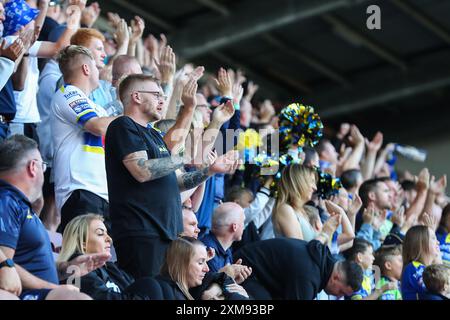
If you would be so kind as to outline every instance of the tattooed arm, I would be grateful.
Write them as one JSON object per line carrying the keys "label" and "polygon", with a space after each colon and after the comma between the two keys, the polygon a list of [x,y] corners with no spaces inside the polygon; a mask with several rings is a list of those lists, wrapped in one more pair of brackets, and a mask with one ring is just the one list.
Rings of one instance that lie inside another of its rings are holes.
{"label": "tattooed arm", "polygon": [[[180,191],[183,191],[191,189],[199,185],[205,181],[211,176],[217,173],[224,173],[222,174],[234,173],[240,164],[239,155],[237,151],[232,150],[227,153],[217,158],[212,160],[213,156],[212,155],[211,161],[211,165],[208,164],[202,169],[192,172],[185,173],[177,176]],[[216,157],[218,156],[214,151]]]}
{"label": "tattooed arm", "polygon": [[213,175],[214,174],[210,171],[210,167],[206,167],[206,168],[199,170],[195,170],[197,171],[183,173],[177,176],[178,182],[178,184],[180,191],[185,191],[193,188],[199,185],[208,179],[209,177]]}
{"label": "tattooed arm", "polygon": [[174,156],[162,158],[152,159],[148,159],[146,151],[138,151],[128,155],[123,159],[123,163],[133,177],[138,181],[142,183],[163,177],[173,172],[177,169],[183,166],[183,158],[179,156]]}

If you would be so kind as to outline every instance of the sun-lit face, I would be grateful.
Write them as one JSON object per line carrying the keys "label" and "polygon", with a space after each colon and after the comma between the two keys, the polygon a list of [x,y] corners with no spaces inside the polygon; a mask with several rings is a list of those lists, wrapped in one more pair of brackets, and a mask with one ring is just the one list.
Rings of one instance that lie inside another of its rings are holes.
{"label": "sun-lit face", "polygon": [[435,233],[432,229],[428,228],[429,232],[429,237],[430,241],[429,242],[429,249],[430,257],[432,260],[433,261],[441,255],[440,246],[439,242],[436,237]]}
{"label": "sun-lit face", "polygon": [[111,237],[108,235],[107,230],[104,224],[101,220],[96,219],[91,222],[89,226],[89,231],[86,246],[86,254],[101,253],[108,253],[109,255],[111,249],[112,241]]}
{"label": "sun-lit face", "polygon": [[393,256],[389,261],[390,266],[391,268],[390,273],[393,278],[397,280],[400,280],[401,278],[403,266],[403,261],[402,256],[400,253],[399,255]]}
{"label": "sun-lit face", "polygon": [[100,39],[96,38],[92,38],[90,42],[89,43],[88,50],[89,48],[94,58],[96,67],[100,70],[104,68],[105,66],[105,62],[106,54],[103,43]]}
{"label": "sun-lit face", "polygon": [[165,97],[161,87],[156,83],[152,81],[144,81],[141,90],[137,90],[141,96],[142,102],[142,107],[141,111],[147,116],[149,122],[161,120],[163,113],[165,105]]}
{"label": "sun-lit face", "polygon": [[359,253],[358,256],[359,263],[363,269],[363,270],[367,270],[371,268],[375,259],[373,254],[373,250],[372,246],[369,246],[364,253]]}
{"label": "sun-lit face", "polygon": [[200,230],[198,227],[198,222],[195,214],[192,210],[191,208],[184,208],[182,209],[183,219],[183,235],[197,239],[199,234]]}
{"label": "sun-lit face", "polygon": [[187,280],[187,284],[188,288],[192,288],[201,285],[204,278],[206,274],[209,270],[207,263],[207,251],[205,246],[201,245],[194,245],[194,254],[191,258],[189,265],[188,275]]}
{"label": "sun-lit face", "polygon": [[377,187],[375,191],[376,198],[375,202],[376,206],[380,209],[391,209],[392,205],[392,202],[391,191],[387,184],[383,182],[377,182]]}

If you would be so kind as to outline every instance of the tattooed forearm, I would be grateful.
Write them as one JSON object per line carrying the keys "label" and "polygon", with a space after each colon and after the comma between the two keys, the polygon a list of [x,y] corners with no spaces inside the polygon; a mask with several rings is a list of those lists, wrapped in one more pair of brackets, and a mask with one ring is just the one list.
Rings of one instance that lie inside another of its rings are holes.
{"label": "tattooed forearm", "polygon": [[148,160],[140,159],[137,162],[138,168],[139,166],[141,172],[145,177],[144,181],[148,181],[160,178],[172,173],[177,169],[183,166],[183,158],[176,156],[169,157]]}
{"label": "tattooed forearm", "polygon": [[181,175],[178,179],[180,191],[183,191],[191,189],[199,185],[205,181],[209,178],[208,172],[208,168],[204,168],[206,169],[199,170],[192,172],[188,172]]}

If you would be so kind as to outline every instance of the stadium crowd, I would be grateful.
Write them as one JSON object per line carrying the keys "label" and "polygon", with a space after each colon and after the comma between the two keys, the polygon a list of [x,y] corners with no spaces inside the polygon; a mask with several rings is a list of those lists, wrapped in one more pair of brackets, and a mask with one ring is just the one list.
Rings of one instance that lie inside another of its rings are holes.
{"label": "stadium crowd", "polygon": [[[43,300],[75,299],[114,300],[132,299],[147,300],[217,300],[278,299],[309,300],[447,300],[450,296],[450,210],[446,176],[436,177],[425,167],[417,175],[396,169],[396,144],[384,141],[381,131],[371,138],[364,136],[356,125],[344,123],[331,135],[317,139],[301,148],[290,145],[288,163],[266,166],[254,160],[261,154],[282,156],[279,150],[280,113],[269,100],[255,101],[254,96],[259,87],[238,70],[205,70],[204,66],[177,65],[177,57],[164,35],[144,37],[145,21],[137,16],[128,23],[116,13],[106,14],[113,34],[93,27],[102,10],[97,2],[86,4],[86,0],[0,0],[0,299]],[[332,180],[323,183],[324,174]]]}

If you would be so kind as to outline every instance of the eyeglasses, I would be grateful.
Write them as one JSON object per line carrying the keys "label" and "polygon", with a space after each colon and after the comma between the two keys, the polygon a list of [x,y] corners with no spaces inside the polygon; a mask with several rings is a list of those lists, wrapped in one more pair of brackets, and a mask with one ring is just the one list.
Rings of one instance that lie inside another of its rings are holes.
{"label": "eyeglasses", "polygon": [[167,100],[167,96],[165,94],[161,93],[158,91],[149,91],[139,90],[136,92],[145,93],[149,93],[153,95],[159,100],[165,100],[163,101]]}
{"label": "eyeglasses", "polygon": [[47,162],[37,159],[33,159],[31,160],[37,161],[42,163],[42,168],[43,172],[45,172],[47,168],[48,164]]}

